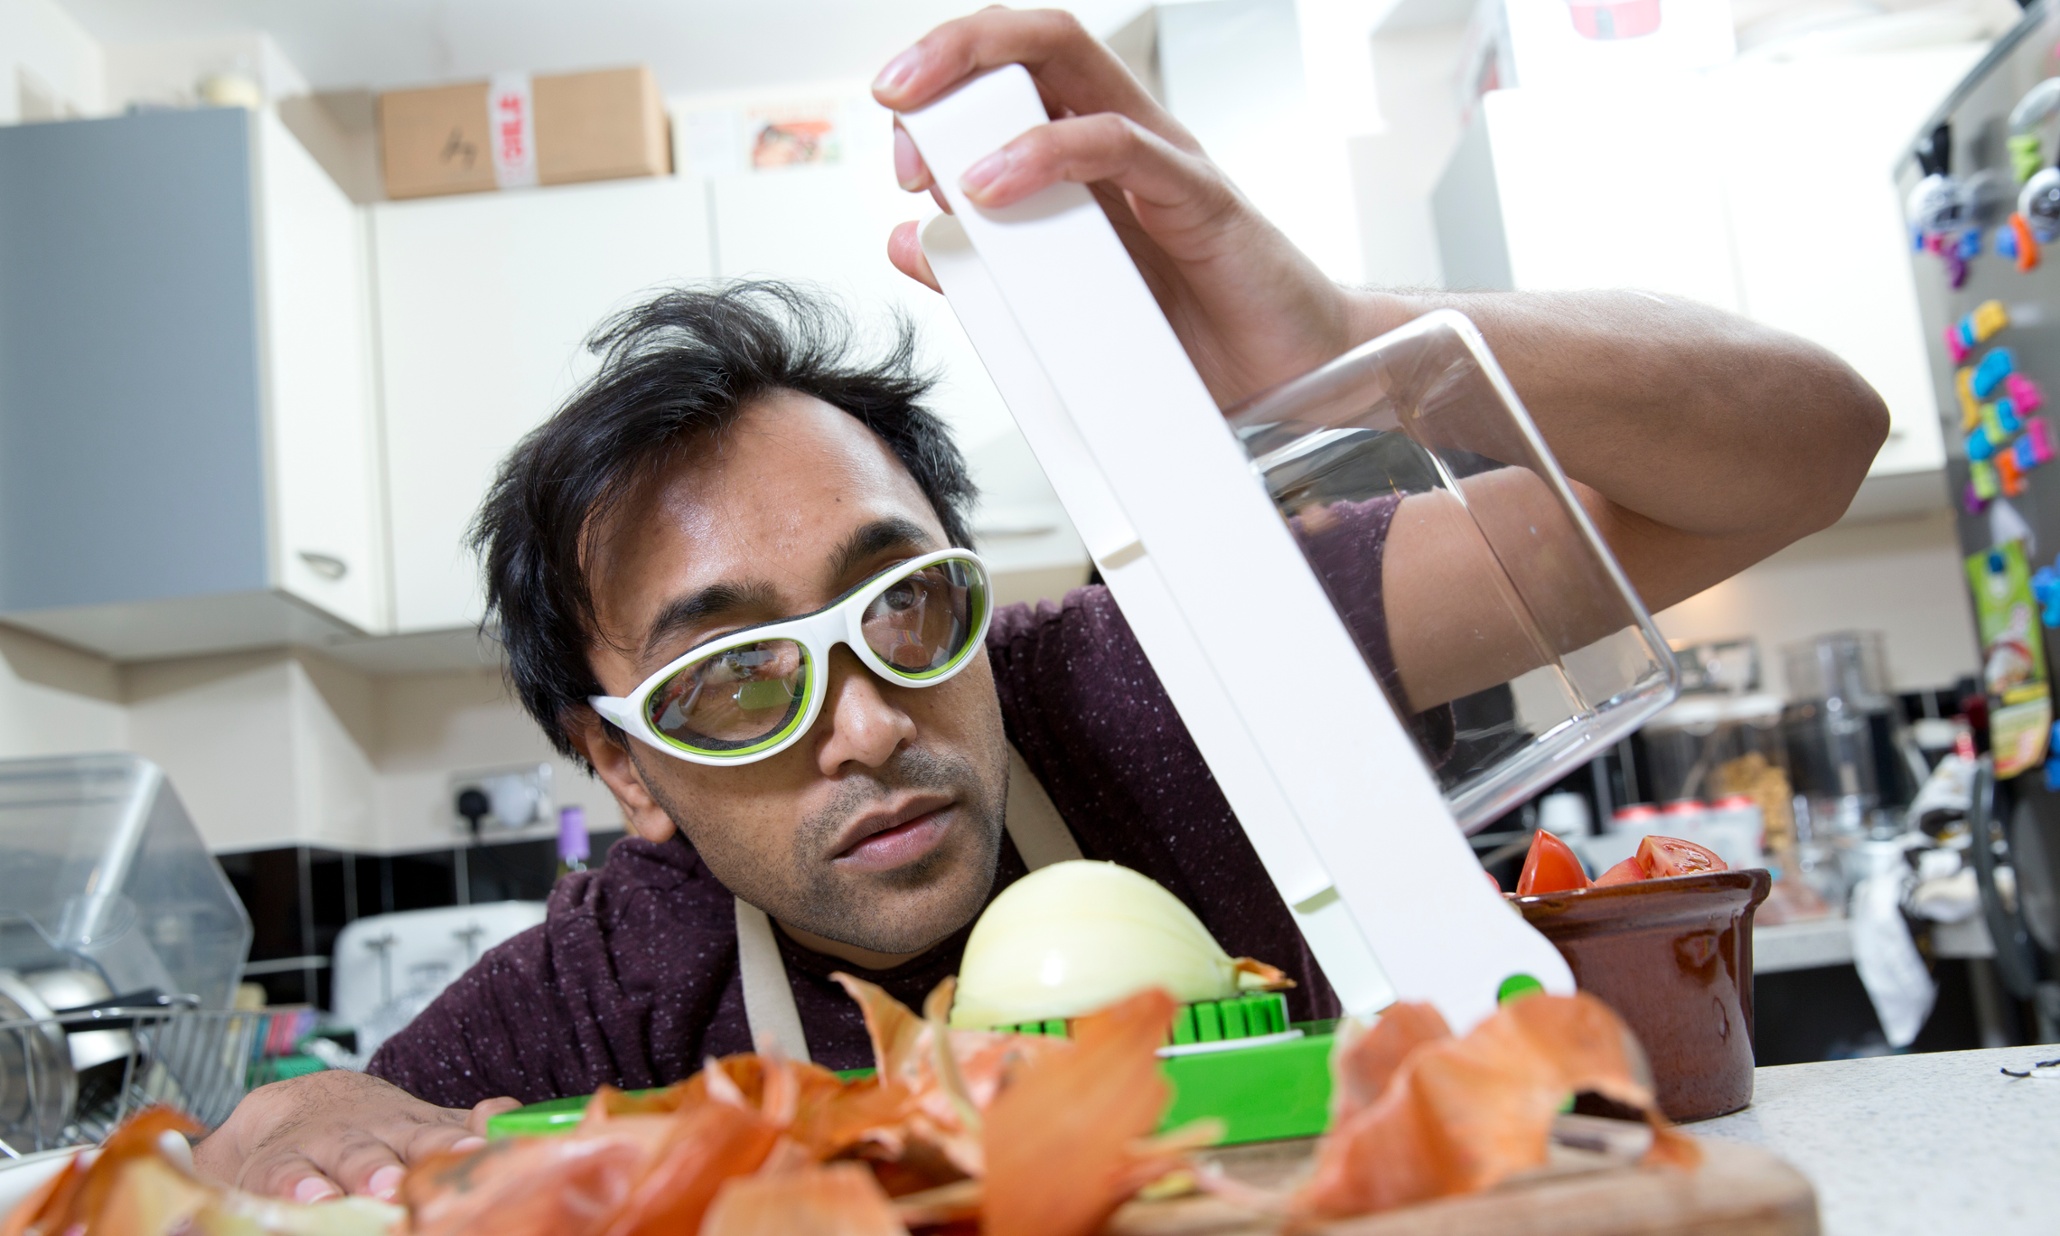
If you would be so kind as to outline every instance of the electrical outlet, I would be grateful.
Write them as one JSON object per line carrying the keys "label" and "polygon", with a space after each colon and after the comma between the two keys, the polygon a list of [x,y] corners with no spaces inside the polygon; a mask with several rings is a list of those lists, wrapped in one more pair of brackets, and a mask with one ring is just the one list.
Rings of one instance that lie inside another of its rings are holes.
{"label": "electrical outlet", "polygon": [[452,814],[464,830],[475,834],[489,829],[518,830],[545,824],[552,818],[552,765],[540,763],[454,774],[449,781]]}

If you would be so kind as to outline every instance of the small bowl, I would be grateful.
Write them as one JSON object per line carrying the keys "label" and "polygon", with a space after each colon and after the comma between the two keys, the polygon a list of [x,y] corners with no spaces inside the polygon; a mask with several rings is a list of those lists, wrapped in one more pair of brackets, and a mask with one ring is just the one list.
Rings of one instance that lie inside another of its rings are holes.
{"label": "small bowl", "polygon": [[1513,898],[1526,919],[1555,945],[1571,967],[1578,988],[1600,998],[1620,1015],[1642,1043],[1652,1067],[1659,1106],[1676,1123],[1708,1119],[1745,1108],[1753,1094],[1752,914],[1771,890],[1771,877],[1761,868],[1656,879],[1606,887]]}

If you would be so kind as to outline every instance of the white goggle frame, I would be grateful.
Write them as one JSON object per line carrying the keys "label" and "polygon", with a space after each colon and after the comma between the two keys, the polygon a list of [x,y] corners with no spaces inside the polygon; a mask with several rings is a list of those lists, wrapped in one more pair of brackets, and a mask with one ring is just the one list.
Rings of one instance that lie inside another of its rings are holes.
{"label": "white goggle frame", "polygon": [[[972,661],[983,646],[993,613],[991,577],[982,558],[969,549],[951,548],[922,555],[887,568],[821,611],[737,630],[695,647],[654,672],[626,697],[594,695],[587,701],[598,714],[638,740],[676,759],[712,766],[735,766],[769,758],[793,745],[812,728],[826,698],[828,653],[839,643],[850,649],[873,674],[887,682],[908,687],[932,687],[947,681]],[[645,718],[649,698],[685,667],[739,646],[784,639],[800,645],[807,660],[807,701],[795,718],[773,734],[733,751],[704,751],[691,748],[657,731]],[[915,673],[888,665],[867,643],[862,626],[865,611],[888,589],[920,570],[944,561],[968,561],[978,572],[977,615],[965,647],[942,668]]]}

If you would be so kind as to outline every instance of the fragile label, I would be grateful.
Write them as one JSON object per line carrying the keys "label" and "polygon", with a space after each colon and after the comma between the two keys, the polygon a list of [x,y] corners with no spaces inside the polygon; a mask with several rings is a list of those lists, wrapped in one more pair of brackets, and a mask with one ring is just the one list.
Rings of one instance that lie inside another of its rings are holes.
{"label": "fragile label", "polygon": [[488,133],[497,187],[504,189],[535,186],[538,182],[533,106],[530,77],[525,73],[497,73],[491,78],[488,95]]}

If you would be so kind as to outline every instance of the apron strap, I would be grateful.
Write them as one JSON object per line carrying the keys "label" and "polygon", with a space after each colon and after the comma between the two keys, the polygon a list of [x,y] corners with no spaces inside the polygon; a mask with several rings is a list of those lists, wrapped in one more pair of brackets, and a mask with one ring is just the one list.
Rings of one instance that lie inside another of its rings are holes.
{"label": "apron strap", "polygon": [[755,1048],[761,1037],[770,1038],[789,1059],[805,1062],[810,1060],[807,1042],[790,983],[769,918],[761,909],[735,898],[739,961],[747,1025]]}
{"label": "apron strap", "polygon": [[[754,1047],[761,1037],[769,1037],[788,1058],[805,1062],[811,1059],[789,978],[768,916],[761,910],[735,898],[739,961],[747,1023]],[[1060,861],[1080,859],[1083,853],[1048,795],[1012,742],[1009,746],[1009,775],[1004,827],[1027,867],[1033,871]]]}
{"label": "apron strap", "polygon": [[1057,862],[1082,859],[1083,854],[1046,791],[1015,747],[1011,742],[1008,746],[1009,779],[1005,810],[1005,828],[1028,869],[1034,871]]}

